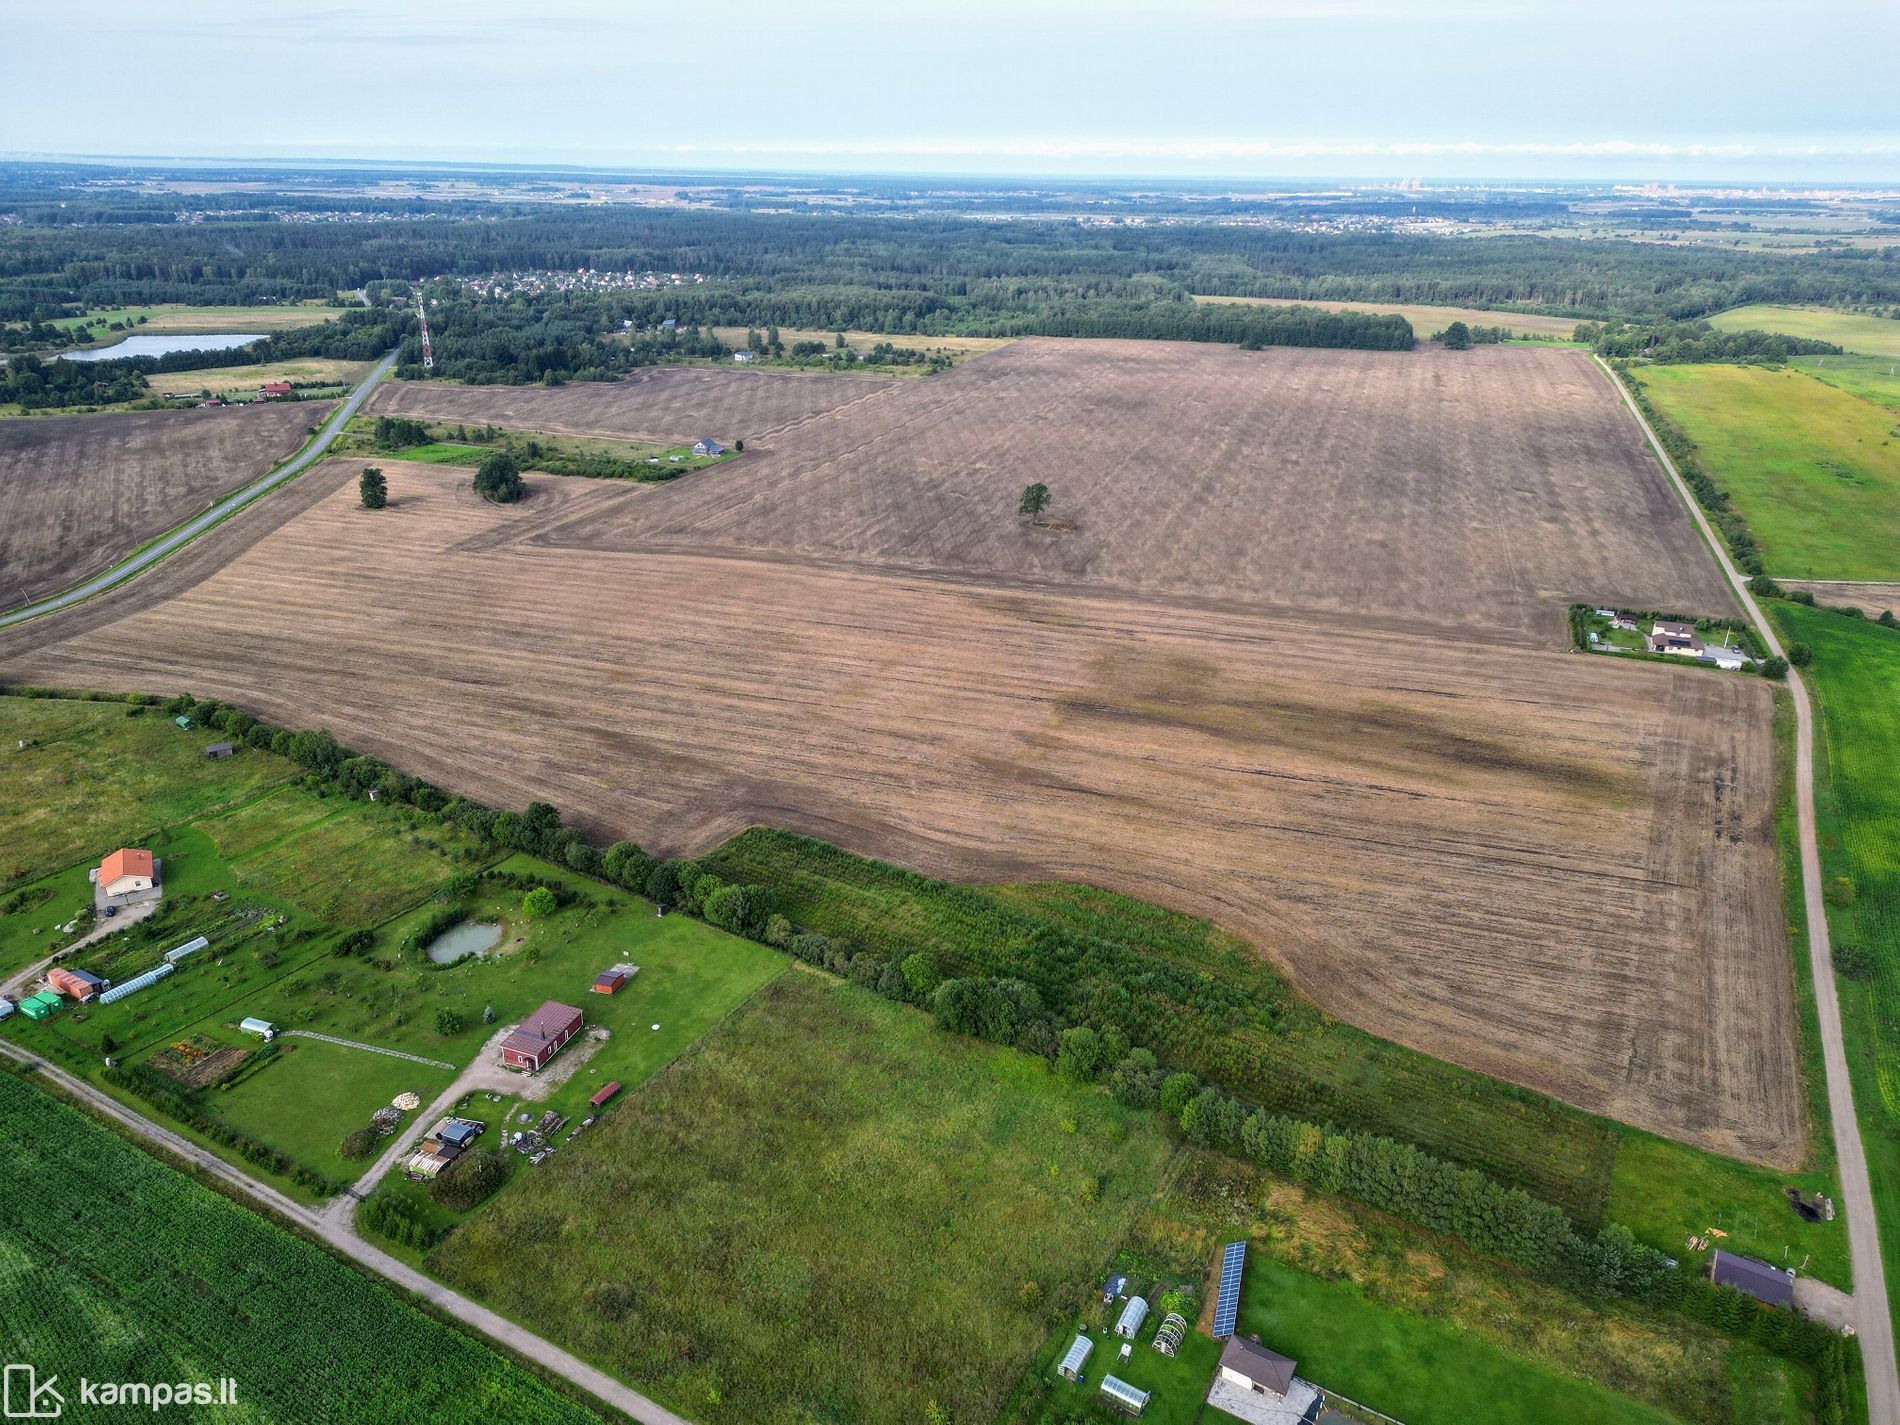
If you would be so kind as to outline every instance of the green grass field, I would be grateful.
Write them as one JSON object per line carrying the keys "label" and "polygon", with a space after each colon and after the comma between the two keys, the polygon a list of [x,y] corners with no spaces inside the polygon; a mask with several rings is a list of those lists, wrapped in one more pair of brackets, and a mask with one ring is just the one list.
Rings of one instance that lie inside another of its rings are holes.
{"label": "green grass field", "polygon": [[1665,1425],[1676,1418],[1598,1386],[1546,1370],[1424,1315],[1395,1311],[1372,1301],[1350,1284],[1327,1282],[1288,1269],[1256,1252],[1249,1256],[1239,1330],[1298,1360],[1304,1377],[1414,1425],[1517,1425],[1530,1420],[1564,1421],[1568,1425]]}
{"label": "green grass field", "polygon": [[321,1250],[196,1183],[11,1074],[0,1074],[0,1128],[9,1143],[6,1190],[0,1197],[0,1320],[6,1321],[9,1358],[36,1364],[42,1380],[56,1373],[72,1420],[118,1418],[131,1412],[78,1406],[77,1381],[237,1380],[237,1409],[185,1409],[183,1419],[239,1418],[263,1425],[404,1425],[421,1418],[443,1425],[592,1425],[599,1417],[478,1342],[428,1316]]}
{"label": "green grass field", "polygon": [[1881,580],[1900,577],[1900,441],[1893,412],[1800,372],[1731,365],[1703,364],[1645,367],[1640,378],[1652,401],[1698,448],[1703,463],[1752,527],[1770,574],[1792,578]]}
{"label": "green grass field", "polygon": [[[93,309],[83,316],[55,319],[50,325],[67,332],[87,323],[93,344],[116,342],[131,334],[218,334],[258,332],[266,334],[334,319],[342,310],[323,305],[193,306],[177,303]],[[123,323],[124,330],[115,332],[110,329],[112,323]]]}
{"label": "green grass field", "polygon": [[296,769],[289,761],[249,749],[226,761],[206,760],[203,749],[223,736],[204,730],[180,731],[155,707],[129,718],[127,704],[0,696],[0,889],[8,889],[130,843],[151,829],[172,826],[251,797],[270,784],[291,777]]}
{"label": "green grass field", "polygon": [[1825,881],[1847,876],[1853,887],[1851,904],[1830,904],[1829,925],[1838,967],[1845,946],[1858,948],[1867,963],[1865,978],[1836,977],[1857,1110],[1874,1191],[1883,1257],[1890,1279],[1900,1272],[1900,1017],[1900,765],[1900,630],[1779,600],[1767,606],[1784,639],[1809,644],[1815,660],[1805,676],[1818,704],[1816,806]]}
{"label": "green grass field", "polygon": [[491,452],[512,443],[527,470],[541,468],[524,447],[533,442],[552,463],[557,459],[571,461],[604,460],[624,469],[619,478],[657,478],[674,476],[733,459],[734,455],[698,456],[689,445],[678,446],[507,429],[492,443],[465,440],[466,427],[425,421],[433,441],[386,451],[374,444],[375,417],[359,416],[352,420],[337,453],[371,462],[378,459],[476,467]]}
{"label": "green grass field", "polygon": [[1841,356],[1822,356],[1794,358],[1790,366],[1890,411],[1900,412],[1900,359],[1851,353]]}
{"label": "green grass field", "polygon": [[[351,1181],[369,1165],[344,1160],[337,1149],[346,1133],[369,1125],[371,1114],[405,1092],[416,1092],[425,1106],[453,1080],[451,1072],[317,1040],[278,1039],[278,1050],[270,1062],[226,1091],[210,1095],[214,1115],[314,1170],[338,1181]],[[406,1116],[402,1132],[414,1132],[413,1119]],[[231,1042],[241,1042],[239,1035],[225,1035]]]}
{"label": "green grass field", "polygon": [[[1108,1260],[1125,1227],[1153,1193],[1171,1149],[1151,1118],[1057,1080],[1040,1060],[938,1033],[924,1015],[807,972],[789,972],[535,1176],[531,1193],[517,1182],[428,1259],[436,1274],[655,1394],[699,1422],[818,1419],[914,1425],[934,1401],[954,1422],[992,1420],[1010,1383]],[[538,1270],[521,1272],[522,1252],[531,1252]]]}
{"label": "green grass field", "polygon": [[1709,319],[1713,326],[1723,331],[1761,330],[1834,343],[1849,351],[1887,357],[1900,357],[1900,320],[1840,312],[1824,308],[1755,304],[1719,312]]}

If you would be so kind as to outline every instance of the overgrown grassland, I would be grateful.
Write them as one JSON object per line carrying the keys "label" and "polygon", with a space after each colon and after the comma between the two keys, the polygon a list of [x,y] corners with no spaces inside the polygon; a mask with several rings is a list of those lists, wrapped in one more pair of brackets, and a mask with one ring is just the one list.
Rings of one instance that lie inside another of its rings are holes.
{"label": "overgrown grassland", "polygon": [[1877,356],[1900,357],[1900,321],[1875,316],[1842,312],[1825,308],[1754,304],[1721,311],[1708,319],[1718,330],[1737,331],[1756,329],[1835,343],[1848,350]]}
{"label": "overgrown grassland", "polygon": [[1900,442],[1894,412],[1800,372],[1710,363],[1645,368],[1640,377],[1654,405],[1695,444],[1702,461],[1752,527],[1768,572],[1777,577],[1876,580],[1900,577]]}
{"label": "overgrown grassland", "polygon": [[1171,1149],[1150,1116],[1121,1108],[1102,1093],[1065,1086],[1039,1060],[939,1034],[926,1017],[849,986],[799,971],[786,975],[534,1176],[534,1191],[508,1190],[428,1259],[436,1274],[637,1384],[702,1423],[826,1420],[915,1425],[935,1402],[954,1421],[987,1422],[1032,1352],[1078,1298],[1155,1188]]}
{"label": "overgrown grassland", "polygon": [[[599,1417],[460,1332],[427,1316],[378,1283],[148,1156],[66,1105],[36,1093],[12,1074],[0,1074],[0,1129],[9,1143],[6,1189],[0,1199],[0,1307],[9,1353],[60,1379],[69,1406],[77,1407],[77,1380],[155,1381],[236,1379],[241,1418],[264,1425],[403,1425],[424,1418],[441,1425],[582,1425]],[[67,1419],[102,1418],[88,1408],[68,1409]],[[191,1419],[213,1419],[230,1410],[186,1411]]]}
{"label": "overgrown grassland", "polygon": [[1900,630],[1779,600],[1768,606],[1785,640],[1809,644],[1815,661],[1805,675],[1818,706],[1815,793],[1824,882],[1829,886],[1829,919],[1848,1062],[1875,1199],[1883,1257],[1890,1280],[1900,1279]]}
{"label": "overgrown grassland", "polygon": [[[1259,1332],[1265,1344],[1300,1359],[1302,1375],[1408,1421],[1681,1420],[1704,1425],[1802,1425],[1812,1385],[1799,1368],[1675,1315],[1660,1315],[1614,1301],[1591,1302],[1533,1282],[1450,1241],[1425,1236],[1379,1213],[1290,1185],[1251,1165],[1191,1148],[1183,1152],[1168,1186],[1128,1240],[1132,1253],[1158,1270],[1210,1268],[1224,1242],[1246,1237],[1253,1248],[1243,1286],[1242,1330]],[[1750,1385],[1750,1399],[1785,1396],[1795,1403],[1784,1416],[1736,1410],[1737,1375]],[[1425,1373],[1444,1379],[1421,1379],[1418,1363],[1440,1363]]]}
{"label": "overgrown grassland", "polygon": [[1795,358],[1789,364],[1793,367],[1859,397],[1896,412],[1900,412],[1900,358],[1870,356],[1854,353],[1844,355]]}
{"label": "overgrown grassland", "polygon": [[225,737],[200,729],[181,731],[155,707],[128,718],[128,704],[0,696],[0,890],[60,870],[135,840],[151,829],[175,825],[247,798],[268,784],[291,777],[297,769],[285,759],[247,749],[229,760],[208,761],[203,748]]}
{"label": "overgrown grassland", "polygon": [[1328,311],[1350,311],[1376,314],[1393,313],[1406,318],[1421,339],[1428,338],[1457,320],[1470,326],[1505,327],[1515,338],[1569,342],[1580,319],[1514,311],[1455,306],[1394,303],[1197,295],[1192,300],[1201,303],[1312,307]]}

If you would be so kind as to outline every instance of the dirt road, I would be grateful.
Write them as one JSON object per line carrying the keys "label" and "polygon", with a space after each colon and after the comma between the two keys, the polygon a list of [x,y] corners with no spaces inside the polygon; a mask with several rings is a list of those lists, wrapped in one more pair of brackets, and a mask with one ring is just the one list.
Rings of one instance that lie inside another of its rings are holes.
{"label": "dirt road", "polygon": [[435,1281],[364,1241],[355,1231],[348,1214],[334,1216],[300,1204],[275,1189],[252,1178],[179,1135],[137,1114],[82,1080],[10,1044],[0,1043],[0,1055],[36,1065],[39,1072],[62,1090],[142,1138],[239,1190],[247,1197],[316,1236],[353,1261],[428,1302],[441,1311],[575,1385],[609,1407],[644,1425],[690,1425],[686,1420],[533,1333]]}
{"label": "dirt road", "polygon": [[[1896,1368],[1894,1337],[1870,1181],[1855,1111],[1835,988],[1814,811],[1814,730],[1810,699],[1799,673],[1791,669],[1787,678],[1797,714],[1797,794],[1800,853],[1810,961],[1824,1055],[1829,1105],[1836,1143],[1843,1206],[1847,1214],[1857,1333],[1862,1344],[1871,1425],[1900,1425],[1900,1369]],[[1647,421],[1606,365],[1598,361],[1615,385],[1712,549],[1772,655],[1786,656],[1773,630]]]}

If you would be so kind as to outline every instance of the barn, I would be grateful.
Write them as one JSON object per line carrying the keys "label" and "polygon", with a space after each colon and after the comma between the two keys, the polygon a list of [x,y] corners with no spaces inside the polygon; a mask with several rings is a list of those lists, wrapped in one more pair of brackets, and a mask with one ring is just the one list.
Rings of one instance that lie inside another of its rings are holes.
{"label": "barn", "polygon": [[501,1047],[502,1067],[529,1072],[539,1071],[583,1027],[584,1019],[582,1010],[549,1000],[506,1036]]}

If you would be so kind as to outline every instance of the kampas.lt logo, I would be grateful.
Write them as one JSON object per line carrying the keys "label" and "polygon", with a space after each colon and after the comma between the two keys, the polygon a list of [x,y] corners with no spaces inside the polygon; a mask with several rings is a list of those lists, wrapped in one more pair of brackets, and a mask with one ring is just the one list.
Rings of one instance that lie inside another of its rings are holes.
{"label": "kampas.lt logo", "polygon": [[6,1418],[35,1420],[56,1419],[63,1414],[64,1398],[54,1387],[58,1376],[50,1376],[43,1382],[39,1380],[36,1368],[30,1364],[8,1364],[5,1368],[4,1385],[0,1400]]}

